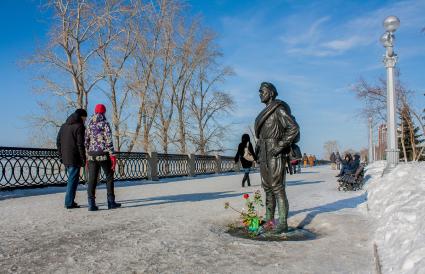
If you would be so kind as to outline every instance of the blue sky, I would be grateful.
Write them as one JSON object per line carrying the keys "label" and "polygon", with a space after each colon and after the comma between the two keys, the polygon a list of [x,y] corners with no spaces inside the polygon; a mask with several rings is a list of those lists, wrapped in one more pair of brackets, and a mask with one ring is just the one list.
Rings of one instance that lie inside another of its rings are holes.
{"label": "blue sky", "polygon": [[[425,103],[424,92],[425,34],[420,32],[425,25],[425,1],[349,1],[345,0],[309,1],[212,0],[208,1],[189,1],[193,14],[202,14],[205,24],[218,34],[218,44],[223,52],[222,63],[233,67],[236,74],[223,84],[223,89],[231,93],[236,100],[237,105],[229,122],[233,123],[232,135],[229,139],[229,146],[236,145],[241,134],[246,131],[262,108],[258,96],[258,86],[263,81],[269,81],[275,84],[279,92],[279,98],[289,103],[301,127],[301,150],[307,153],[322,154],[323,143],[328,140],[338,140],[342,150],[349,148],[359,149],[367,146],[367,123],[359,114],[361,104],[349,89],[361,76],[371,81],[385,75],[382,59],[384,49],[377,40],[383,32],[382,21],[387,15],[397,15],[401,21],[401,27],[396,33],[396,51],[399,56],[398,66],[401,70],[402,80],[409,88],[416,91],[415,107],[422,109]],[[45,38],[48,23],[43,18],[44,14],[39,12],[37,6],[39,1],[22,0],[18,1],[7,0],[2,2],[0,21],[2,26],[0,48],[0,72],[2,85],[0,89],[0,113],[3,121],[0,139],[0,145],[27,145],[29,131],[23,117],[30,114],[37,107],[32,90],[34,72],[20,67],[17,63],[33,52],[37,44]]]}

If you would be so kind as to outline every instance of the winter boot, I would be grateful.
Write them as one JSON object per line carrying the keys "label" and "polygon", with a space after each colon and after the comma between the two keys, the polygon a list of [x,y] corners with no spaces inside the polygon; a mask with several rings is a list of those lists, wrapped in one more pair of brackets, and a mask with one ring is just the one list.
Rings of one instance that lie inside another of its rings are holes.
{"label": "winter boot", "polygon": [[116,203],[115,200],[115,196],[113,195],[108,195],[107,201],[108,205],[108,209],[113,209],[121,207],[121,204],[120,203]]}
{"label": "winter boot", "polygon": [[248,186],[250,186],[248,174],[246,173],[245,172],[242,182],[242,187],[245,187],[245,182],[248,181]]}
{"label": "winter boot", "polygon": [[98,206],[97,208],[95,201],[95,198],[88,198],[88,210],[91,211],[96,211],[98,210]]}
{"label": "winter boot", "polygon": [[266,193],[266,215],[265,222],[274,221],[275,210],[276,204],[275,200],[274,195]]}
{"label": "winter boot", "polygon": [[251,186],[250,181],[249,175],[247,173],[247,182],[248,186]]}

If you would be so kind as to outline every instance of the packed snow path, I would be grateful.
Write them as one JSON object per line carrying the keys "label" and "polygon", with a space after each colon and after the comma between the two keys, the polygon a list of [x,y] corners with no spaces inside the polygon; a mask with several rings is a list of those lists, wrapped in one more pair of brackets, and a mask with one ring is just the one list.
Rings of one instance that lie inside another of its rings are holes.
{"label": "packed snow path", "polygon": [[[123,207],[115,210],[105,210],[105,190],[102,186],[97,193],[97,200],[102,210],[88,213],[87,208],[69,210],[63,209],[64,187],[33,190],[25,190],[10,192],[0,192],[0,273],[30,273],[229,273],[374,273],[373,252],[371,237],[373,229],[368,219],[364,201],[366,196],[364,192],[337,192],[335,172],[327,166],[302,169],[304,173],[288,176],[287,189],[290,206],[289,226],[301,226],[318,234],[317,239],[297,242],[264,242],[235,238],[225,233],[226,225],[238,218],[237,213],[223,207],[227,201],[237,208],[243,208],[242,193],[251,193],[260,188],[259,174],[251,174],[252,187],[241,189],[242,174],[185,179],[172,179],[161,182],[117,183],[116,192],[117,200],[123,203]],[[87,205],[85,186],[80,186],[76,200],[80,205]]]}

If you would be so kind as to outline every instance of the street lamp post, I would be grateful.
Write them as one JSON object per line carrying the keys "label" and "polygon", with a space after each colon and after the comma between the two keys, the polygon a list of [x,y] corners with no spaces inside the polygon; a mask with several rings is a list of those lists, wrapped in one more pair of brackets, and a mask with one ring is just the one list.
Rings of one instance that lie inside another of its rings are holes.
{"label": "street lamp post", "polygon": [[368,163],[373,163],[374,159],[373,144],[373,134],[372,121],[372,117],[369,117],[368,122],[369,120],[369,142],[368,159]]}
{"label": "street lamp post", "polygon": [[400,25],[400,20],[395,16],[388,16],[383,22],[386,32],[382,35],[380,40],[386,49],[386,53],[383,61],[387,70],[387,148],[386,152],[387,164],[387,168],[393,168],[399,163],[399,152],[397,143],[396,116],[396,100],[394,81],[394,68],[397,61],[397,56],[394,52],[393,48],[394,38],[395,40],[394,33]]}

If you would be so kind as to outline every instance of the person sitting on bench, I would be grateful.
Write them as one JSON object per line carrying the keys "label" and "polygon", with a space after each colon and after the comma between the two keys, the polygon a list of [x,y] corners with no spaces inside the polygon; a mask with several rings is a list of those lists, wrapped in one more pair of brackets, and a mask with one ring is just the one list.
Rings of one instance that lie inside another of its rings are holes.
{"label": "person sitting on bench", "polygon": [[358,154],[354,155],[354,161],[352,158],[351,154],[347,154],[344,162],[340,172],[336,177],[340,177],[346,174],[354,174],[358,168],[360,164],[360,157]]}

